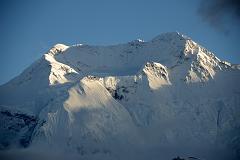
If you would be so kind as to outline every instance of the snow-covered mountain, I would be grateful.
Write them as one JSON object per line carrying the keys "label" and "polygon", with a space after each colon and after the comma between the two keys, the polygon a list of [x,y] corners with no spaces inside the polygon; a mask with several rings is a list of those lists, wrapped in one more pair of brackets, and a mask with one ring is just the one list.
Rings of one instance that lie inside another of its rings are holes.
{"label": "snow-covered mountain", "polygon": [[220,60],[213,54],[186,36],[175,32],[162,34],[147,42],[137,40],[124,44],[108,46],[92,46],[79,44],[71,46],[57,44],[18,76],[0,87],[0,148],[5,155],[11,155],[12,149],[26,148],[20,151],[24,153],[15,155],[27,155],[29,152],[49,156],[63,155],[60,158],[109,159],[172,159],[178,156],[190,159],[196,157],[207,160],[218,159],[236,159],[240,157],[240,66]]}

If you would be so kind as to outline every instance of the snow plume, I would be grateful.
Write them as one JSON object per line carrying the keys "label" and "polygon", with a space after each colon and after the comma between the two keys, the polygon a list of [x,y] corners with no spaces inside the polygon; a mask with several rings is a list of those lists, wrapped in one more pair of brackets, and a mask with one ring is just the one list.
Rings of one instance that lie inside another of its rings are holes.
{"label": "snow plume", "polygon": [[240,23],[240,1],[238,0],[201,0],[199,8],[198,7],[198,12],[204,21],[208,22],[211,26],[226,33],[228,33],[229,32],[225,22],[232,20],[236,22],[236,23]]}

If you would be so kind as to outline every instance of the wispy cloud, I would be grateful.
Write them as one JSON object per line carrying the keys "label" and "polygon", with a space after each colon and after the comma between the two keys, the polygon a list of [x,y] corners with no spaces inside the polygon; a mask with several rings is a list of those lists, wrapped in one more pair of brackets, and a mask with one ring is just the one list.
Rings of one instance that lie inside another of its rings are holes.
{"label": "wispy cloud", "polygon": [[228,26],[229,21],[236,23],[240,23],[240,0],[201,0],[200,5],[198,9],[198,12],[199,14],[205,22],[209,23],[211,26],[220,31],[222,31],[226,33],[228,33],[230,29],[229,28],[229,24]]}

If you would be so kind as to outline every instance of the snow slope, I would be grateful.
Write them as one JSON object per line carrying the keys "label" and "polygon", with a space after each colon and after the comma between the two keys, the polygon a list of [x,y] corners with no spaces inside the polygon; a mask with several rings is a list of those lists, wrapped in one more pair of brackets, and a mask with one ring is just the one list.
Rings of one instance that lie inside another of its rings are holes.
{"label": "snow slope", "polygon": [[[240,77],[239,65],[234,65],[219,59],[213,54],[187,37],[176,32],[160,34],[148,42],[137,40],[124,44],[108,46],[98,46],[80,45],[66,46],[62,44],[57,44],[18,76],[0,87],[1,122],[0,131],[0,147],[8,157],[8,149],[25,147],[28,152],[38,154],[39,150],[44,151],[47,157],[51,157],[53,152],[65,155],[61,158],[108,159],[171,159],[178,156],[187,158],[193,156],[203,159],[235,159],[240,158],[240,91],[239,83]],[[18,151],[16,155],[22,155]]]}

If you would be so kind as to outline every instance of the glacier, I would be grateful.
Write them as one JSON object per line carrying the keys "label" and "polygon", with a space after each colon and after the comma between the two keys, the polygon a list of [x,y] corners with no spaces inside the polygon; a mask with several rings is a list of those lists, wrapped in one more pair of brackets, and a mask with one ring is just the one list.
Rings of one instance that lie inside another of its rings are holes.
{"label": "glacier", "polygon": [[221,160],[240,159],[240,65],[230,63],[219,59],[214,54],[195,42],[190,38],[177,32],[170,32],[159,35],[147,42],[138,39],[124,44],[105,46],[93,46],[82,44],[67,46],[63,44],[58,44],[54,46],[38,60],[24,70],[21,74],[0,87],[0,154],[4,157],[38,159],[44,158],[55,159],[155,159],[170,160],[178,156],[188,160],[195,158],[207,160]]}

